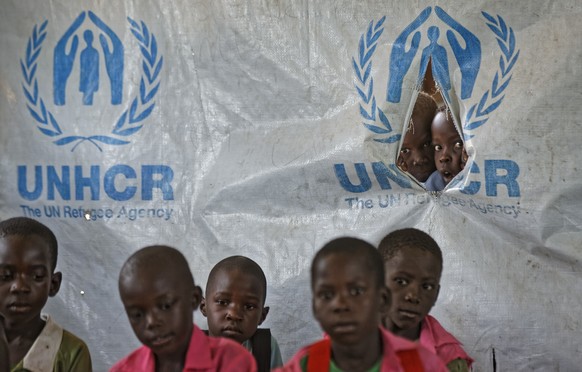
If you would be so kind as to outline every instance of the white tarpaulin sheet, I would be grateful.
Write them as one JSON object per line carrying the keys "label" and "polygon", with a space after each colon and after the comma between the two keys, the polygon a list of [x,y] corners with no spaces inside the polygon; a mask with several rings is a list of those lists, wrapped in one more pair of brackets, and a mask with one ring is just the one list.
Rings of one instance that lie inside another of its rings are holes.
{"label": "white tarpaulin sheet", "polygon": [[[308,270],[313,253],[330,239],[342,235],[357,235],[375,244],[392,229],[413,226],[429,232],[442,246],[445,261],[440,296],[432,313],[463,342],[478,371],[577,371],[582,363],[581,334],[582,181],[578,164],[582,139],[581,1],[530,1],[136,1],[105,2],[7,0],[0,5],[0,219],[22,215],[37,218],[55,231],[60,243],[59,268],[63,273],[63,286],[47,307],[53,318],[88,342],[97,372],[105,370],[139,344],[131,330],[117,293],[117,277],[121,264],[136,248],[160,242],[185,251],[198,284],[204,287],[209,269],[222,258],[235,254],[247,255],[264,267],[269,283],[267,303],[271,308],[266,324],[277,338],[286,360],[302,345],[322,335],[311,314]],[[415,98],[419,75],[430,57],[434,75],[463,132],[470,159],[465,171],[439,195],[431,195],[394,165]],[[206,321],[198,311],[195,322],[204,327]]]}

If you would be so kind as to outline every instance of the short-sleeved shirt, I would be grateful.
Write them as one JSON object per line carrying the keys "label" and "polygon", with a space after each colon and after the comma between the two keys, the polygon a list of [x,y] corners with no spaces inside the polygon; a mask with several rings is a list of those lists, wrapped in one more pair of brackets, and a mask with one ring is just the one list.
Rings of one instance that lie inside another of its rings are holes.
{"label": "short-sleeved shirt", "polygon": [[427,315],[422,322],[419,341],[421,345],[430,351],[434,352],[451,370],[459,371],[468,370],[471,366],[473,360],[464,350],[461,343],[451,334],[447,331],[442,326],[434,317]]}
{"label": "short-sleeved shirt", "polygon": [[[216,338],[207,336],[194,324],[190,341],[187,352],[183,371],[209,371],[257,372],[256,363],[252,355],[242,346],[234,341],[224,338]],[[155,372],[155,355],[148,347],[142,346],[118,362],[111,368],[110,372]]]}
{"label": "short-sleeved shirt", "polygon": [[[442,361],[433,353],[424,348],[419,344],[394,335],[382,328],[380,329],[382,340],[382,356],[379,367],[379,371],[386,372],[403,372],[406,370],[402,365],[398,355],[399,352],[404,352],[413,350],[417,353],[421,363],[425,371],[436,372],[448,372]],[[308,357],[308,353],[311,345],[309,345],[300,350],[281,368],[274,370],[281,372],[304,372],[307,364],[305,358]],[[333,365],[330,362],[330,372]]]}
{"label": "short-sleeved shirt", "polygon": [[40,316],[46,323],[41,332],[23,359],[15,366],[10,370],[13,372],[25,370],[33,372],[70,372],[82,371],[92,372],[92,365],[89,350],[86,344],[80,339],[71,333],[65,330],[56,323],[48,315],[44,314]]}

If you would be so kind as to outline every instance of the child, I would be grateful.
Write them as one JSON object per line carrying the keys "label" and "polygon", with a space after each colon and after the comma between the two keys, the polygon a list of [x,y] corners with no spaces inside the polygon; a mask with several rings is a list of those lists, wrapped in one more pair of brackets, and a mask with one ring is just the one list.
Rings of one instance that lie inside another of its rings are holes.
{"label": "child", "polygon": [[54,271],[57,263],[58,247],[57,239],[51,230],[40,222],[29,218],[17,217],[0,222],[0,314],[3,318],[3,323],[8,349],[9,365],[14,370],[92,371],[91,359],[88,348],[82,340],[62,328],[49,317],[41,312],[49,297],[55,296],[60,288],[62,274]]}
{"label": "child", "polygon": [[264,273],[260,266],[251,259],[241,256],[234,256],[224,259],[214,266],[209,275],[206,288],[206,297],[201,300],[201,312],[208,320],[209,335],[217,337],[221,336],[232,339],[240,343],[255,356],[259,372],[271,370],[283,364],[280,350],[277,342],[268,329],[256,329],[266,318],[270,308],[264,306],[266,298],[267,285]]}
{"label": "child", "polygon": [[425,185],[428,191],[441,191],[464,167],[468,157],[461,137],[455,126],[452,116],[446,105],[442,105],[438,110],[432,122],[431,129],[434,152],[434,158],[435,166],[437,170],[431,174]]}
{"label": "child", "polygon": [[437,107],[435,102],[431,96],[420,91],[413,110],[409,126],[405,134],[399,156],[397,162],[398,167],[412,175],[419,182],[424,183],[435,170],[434,157],[434,151],[431,142],[431,124]]}
{"label": "child", "polygon": [[329,337],[302,349],[283,367],[283,371],[447,371],[441,361],[433,354],[413,342],[394,336],[381,327],[381,316],[387,311],[389,304],[389,293],[384,284],[384,268],[378,251],[370,244],[357,238],[338,238],[328,243],[316,254],[311,267],[312,307],[314,316]]}
{"label": "child", "polygon": [[150,246],[137,251],[126,261],[121,270],[119,278],[119,293],[134,333],[144,346],[136,350],[117,363],[111,370],[116,372],[155,371],[256,371],[255,361],[248,351],[233,341],[221,338],[210,338],[193,324],[193,312],[198,306],[202,296],[200,287],[196,286],[185,257],[176,249],[165,246]]}
{"label": "child", "polygon": [[428,234],[413,228],[409,228],[395,231],[387,235],[380,243],[379,251],[383,259],[386,271],[386,284],[392,293],[392,302],[390,311],[384,318],[384,324],[386,328],[395,334],[413,341],[419,340],[421,345],[437,354],[451,371],[468,371],[473,361],[465,352],[461,346],[460,342],[444,329],[437,320],[428,314],[435,303],[440,289],[440,280],[442,269],[442,254],[438,245]]}

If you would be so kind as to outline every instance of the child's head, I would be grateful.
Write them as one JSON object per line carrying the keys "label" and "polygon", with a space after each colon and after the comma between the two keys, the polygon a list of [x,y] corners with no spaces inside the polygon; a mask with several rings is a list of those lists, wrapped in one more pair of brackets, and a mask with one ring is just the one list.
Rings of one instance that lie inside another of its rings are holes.
{"label": "child's head", "polygon": [[400,168],[409,173],[420,182],[425,182],[435,169],[434,160],[434,151],[431,145],[431,123],[437,108],[436,104],[432,97],[425,93],[420,92],[414,106],[410,122],[405,134],[397,163]]}
{"label": "child's head", "polygon": [[414,228],[408,228],[391,232],[380,242],[379,251],[383,260],[386,274],[385,282],[392,295],[391,308],[384,320],[385,326],[395,333],[415,340],[419,335],[421,322],[436,302],[440,288],[440,280],[443,262],[442,253],[437,243],[426,233]]}
{"label": "child's head", "polygon": [[384,284],[384,270],[380,255],[374,247],[367,242],[354,238],[345,237],[332,240],[318,251],[313,260],[311,268],[311,283],[313,295],[312,303],[314,315],[323,329],[330,337],[332,342],[344,345],[357,345],[371,337],[379,337],[377,332],[382,316],[387,310],[389,299],[388,291]]}
{"label": "child's head", "polygon": [[195,285],[193,277],[185,257],[176,249],[166,246],[148,246],[136,252],[124,263],[119,276],[119,292],[133,330],[140,342],[151,349],[156,356],[158,362],[163,361],[184,361],[193,328],[193,313],[199,305],[202,296],[201,289]]}
{"label": "child's head", "polygon": [[49,296],[55,296],[59,289],[62,277],[61,273],[55,271],[58,252],[58,246],[56,237],[48,227],[33,219],[22,217],[17,217],[0,222],[0,313],[4,318],[7,327],[26,329],[26,325],[32,325],[41,322],[40,314]]}
{"label": "child's head", "polygon": [[266,298],[267,285],[264,273],[260,266],[252,260],[243,256],[233,256],[224,259],[214,266],[209,275],[206,288],[206,295],[201,304],[201,311],[208,321],[209,335],[214,336],[220,336],[230,338],[240,343],[244,342],[253,336],[257,328],[266,318],[269,308],[264,306]]}
{"label": "child's head", "polygon": [[444,179],[445,183],[449,183],[464,167],[467,160],[467,154],[464,148],[463,142],[460,135],[455,126],[452,115],[445,105],[439,108],[439,109],[432,122],[431,129],[434,152],[434,160],[436,168]]}

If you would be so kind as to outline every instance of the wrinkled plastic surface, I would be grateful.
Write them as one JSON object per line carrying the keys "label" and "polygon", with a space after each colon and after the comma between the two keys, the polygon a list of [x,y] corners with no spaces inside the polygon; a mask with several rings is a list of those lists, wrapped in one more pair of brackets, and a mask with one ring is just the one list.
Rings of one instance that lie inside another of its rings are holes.
{"label": "wrinkled plastic surface", "polygon": [[[3,1],[0,16],[0,219],[22,214],[38,218],[54,230],[60,242],[58,269],[63,272],[63,286],[46,308],[59,323],[88,342],[97,372],[105,370],[139,344],[129,325],[117,292],[117,275],[124,260],[141,246],[162,243],[177,247],[187,255],[197,283],[204,287],[209,269],[222,258],[235,254],[247,255],[263,266],[269,282],[267,303],[271,308],[266,324],[277,338],[285,359],[322,333],[311,314],[309,276],[310,257],[328,240],[341,235],[356,235],[376,244],[390,230],[413,225],[430,233],[442,246],[445,261],[440,296],[432,314],[463,342],[478,371],[576,371],[582,361],[580,346],[582,187],[578,164],[582,140],[580,2],[563,0],[516,2],[474,1],[418,2],[288,1],[137,1],[85,3],[73,1],[18,1]],[[472,171],[439,195],[430,195],[393,166],[399,150],[399,136],[411,111],[424,51],[449,67],[435,72],[448,97],[466,137]],[[35,195],[35,166],[42,174],[42,190]],[[106,66],[119,66],[115,56],[123,55],[123,76]],[[478,71],[464,68],[468,60],[480,62]],[[64,92],[65,101],[57,105],[54,91]],[[204,328],[206,319],[197,311],[194,320]],[[427,35],[439,31],[435,46]],[[49,187],[48,179],[68,182]],[[419,42],[413,54],[413,40],[418,31]],[[123,94],[114,99],[121,80]],[[70,29],[82,13],[82,23]],[[86,210],[94,220],[83,219]],[[70,53],[76,36],[77,50]]]}

